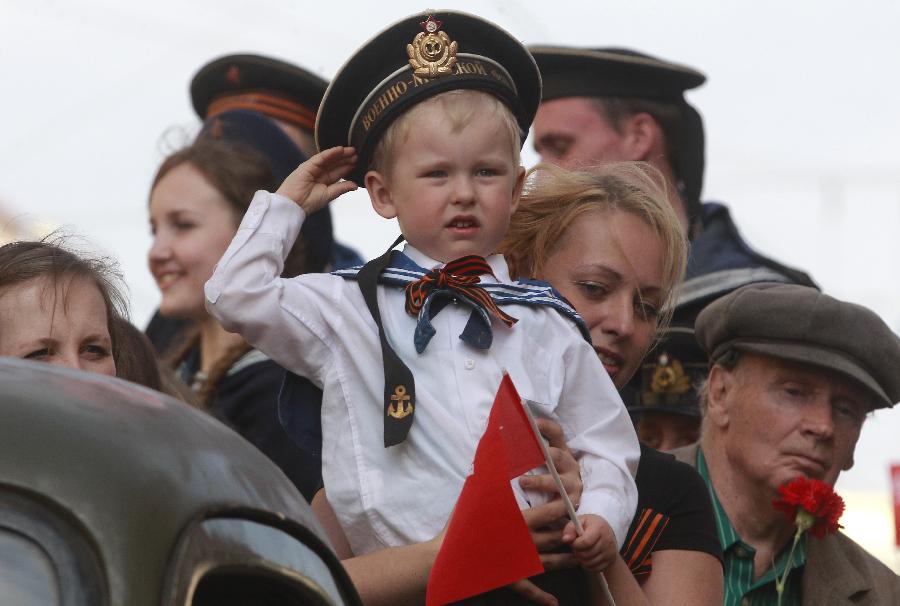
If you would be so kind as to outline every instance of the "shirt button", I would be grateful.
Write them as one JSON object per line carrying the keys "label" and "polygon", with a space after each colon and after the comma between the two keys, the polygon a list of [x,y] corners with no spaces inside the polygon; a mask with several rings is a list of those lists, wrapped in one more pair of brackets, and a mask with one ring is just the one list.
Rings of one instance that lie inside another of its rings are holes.
{"label": "shirt button", "polygon": [[744,597],[741,601],[741,606],[750,606],[750,600],[748,597]]}
{"label": "shirt button", "polygon": [[747,558],[751,556],[748,549],[742,546],[737,546],[735,549],[735,555],[740,558]]}
{"label": "shirt button", "polygon": [[471,359],[466,359],[464,363],[464,365],[467,370],[471,370],[475,368],[475,361]]}

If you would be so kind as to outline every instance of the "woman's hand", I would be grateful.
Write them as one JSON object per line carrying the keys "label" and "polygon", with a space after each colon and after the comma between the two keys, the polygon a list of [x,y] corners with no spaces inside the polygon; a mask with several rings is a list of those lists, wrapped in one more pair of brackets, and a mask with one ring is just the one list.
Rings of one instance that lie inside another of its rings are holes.
{"label": "woman's hand", "polygon": [[[545,570],[550,571],[574,567],[576,563],[573,553],[557,553],[552,551],[564,545],[562,525],[556,523],[566,518],[566,510],[564,502],[558,497],[545,504],[527,509],[522,512],[540,556]],[[538,430],[549,442],[552,460],[557,469],[566,492],[576,507],[580,501],[583,488],[579,466],[567,446],[562,428],[558,423],[545,419],[537,419]],[[553,606],[559,603],[555,597],[539,588],[527,578],[508,586],[524,597],[538,604]],[[558,495],[558,488],[550,473],[537,476],[523,476],[520,480],[520,484],[523,488],[547,492]]]}
{"label": "woman's hand", "polygon": [[351,147],[334,147],[317,154],[302,164],[287,177],[276,193],[295,201],[308,215],[322,208],[331,201],[343,194],[357,189],[357,185],[351,181],[341,181],[353,168],[357,161],[356,151]]}
{"label": "woman's hand", "polygon": [[[563,545],[562,534],[562,528],[555,529],[549,525],[558,521],[566,515],[565,505],[562,500],[557,499],[542,505],[523,510],[522,513],[531,532],[532,538],[538,550],[545,571],[557,570],[574,567],[576,562],[572,553],[550,553],[548,552]],[[508,585],[509,588],[535,603],[547,606],[556,606],[559,602],[554,596],[542,590],[527,578]]]}
{"label": "woman's hand", "polygon": [[[540,432],[549,442],[552,460],[559,474],[566,492],[575,507],[579,505],[583,489],[579,465],[570,451],[566,442],[563,430],[559,424],[547,419],[538,419],[536,423]],[[522,476],[519,481],[521,488],[558,494],[557,486],[550,473],[536,476]],[[561,515],[566,515],[564,510]]]}

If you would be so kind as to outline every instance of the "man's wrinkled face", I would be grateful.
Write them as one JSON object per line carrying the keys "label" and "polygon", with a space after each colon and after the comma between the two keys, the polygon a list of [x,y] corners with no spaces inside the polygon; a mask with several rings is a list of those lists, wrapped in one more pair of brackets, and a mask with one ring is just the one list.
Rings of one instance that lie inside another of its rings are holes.
{"label": "man's wrinkled face", "polygon": [[841,471],[852,468],[854,451],[869,405],[866,394],[851,381],[825,369],[762,355],[742,353],[737,366],[731,371],[717,365],[711,370],[709,381],[709,430],[719,432],[731,472],[743,474],[748,481],[767,487],[774,494],[778,487],[799,476],[814,478],[833,485]]}

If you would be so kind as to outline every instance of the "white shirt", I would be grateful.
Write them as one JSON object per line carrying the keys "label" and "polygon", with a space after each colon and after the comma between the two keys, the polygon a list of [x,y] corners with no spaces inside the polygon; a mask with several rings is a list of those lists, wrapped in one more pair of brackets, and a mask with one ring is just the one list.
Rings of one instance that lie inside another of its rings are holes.
{"label": "white shirt", "polygon": [[[428,540],[444,528],[467,475],[505,368],[523,397],[543,404],[534,414],[558,421],[581,467],[584,490],[578,514],[599,514],[610,524],[621,546],[636,507],[637,493],[633,478],[640,453],[635,432],[616,390],[594,352],[573,323],[548,306],[505,305],[502,309],[519,320],[511,328],[492,317],[493,343],[489,350],[476,349],[459,339],[472,310],[466,305],[448,305],[431,319],[436,333],[422,355],[415,352],[413,341],[416,319],[406,313],[404,289],[379,284],[377,296],[387,337],[416,380],[417,405],[413,425],[404,443],[386,449],[383,444],[383,367],[378,330],[355,281],[328,274],[308,274],[290,279],[279,278],[284,258],[297,237],[305,215],[294,202],[272,193],[257,192],[235,237],[205,288],[208,310],[227,330],[240,333],[246,340],[286,368],[322,387],[323,477],[328,497],[355,554]],[[487,258],[499,282],[510,282],[506,263],[500,254]],[[442,265],[407,245],[403,252],[426,270]],[[534,505],[547,496],[528,495],[512,482],[520,506]]]}

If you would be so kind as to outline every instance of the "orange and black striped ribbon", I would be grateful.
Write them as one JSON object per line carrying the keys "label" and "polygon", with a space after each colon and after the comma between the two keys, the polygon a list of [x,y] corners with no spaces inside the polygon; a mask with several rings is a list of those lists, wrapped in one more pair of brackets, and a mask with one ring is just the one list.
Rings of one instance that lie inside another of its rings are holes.
{"label": "orange and black striped ribbon", "polygon": [[474,302],[509,326],[513,326],[517,319],[503,312],[486,291],[478,283],[481,275],[493,273],[489,265],[482,256],[469,255],[447,263],[443,268],[433,270],[417,281],[409,283],[405,288],[406,298],[406,310],[410,315],[417,316],[430,292],[436,289],[447,289],[455,292]]}
{"label": "orange and black striped ribbon", "polygon": [[262,91],[252,91],[234,94],[232,93],[226,94],[216,99],[208,106],[206,114],[207,119],[227,111],[236,110],[249,110],[258,112],[273,118],[285,121],[302,129],[311,131],[315,128],[316,111],[288,99]]}
{"label": "orange and black striped ribbon", "polygon": [[621,552],[622,557],[635,577],[650,574],[652,568],[651,555],[656,543],[662,534],[669,521],[669,516],[664,515],[649,508],[645,508],[638,515],[637,522]]}

